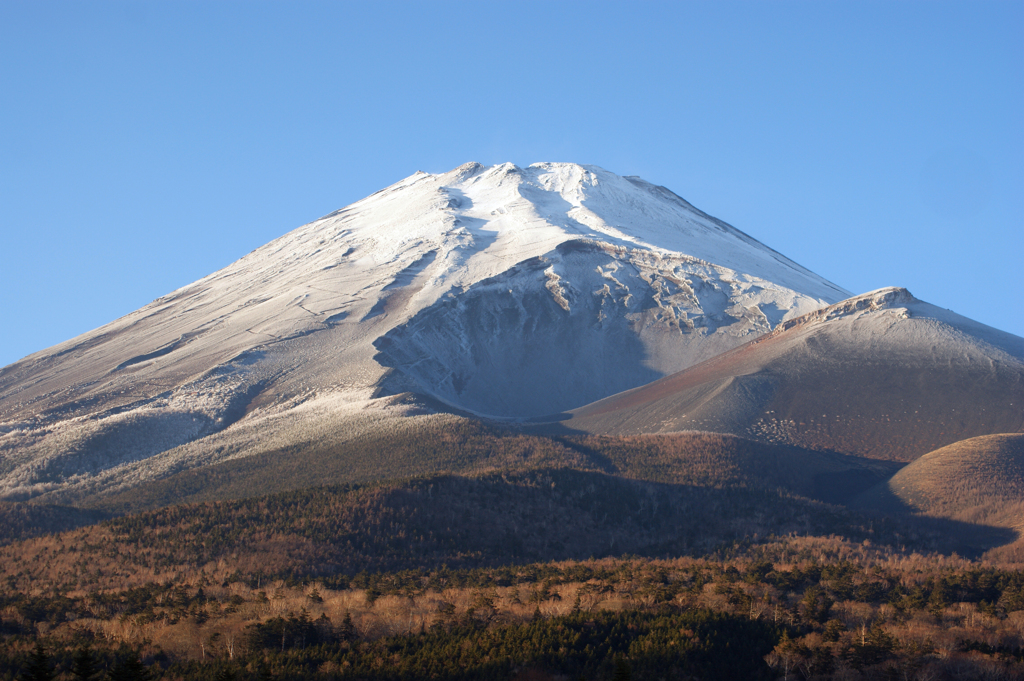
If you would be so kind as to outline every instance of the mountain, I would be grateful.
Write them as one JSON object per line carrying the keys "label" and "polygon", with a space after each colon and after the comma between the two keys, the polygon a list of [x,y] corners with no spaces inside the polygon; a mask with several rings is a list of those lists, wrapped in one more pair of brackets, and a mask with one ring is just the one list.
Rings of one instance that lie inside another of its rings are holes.
{"label": "mountain", "polygon": [[1024,340],[916,299],[906,289],[888,288],[861,295],[781,323],[769,334],[671,376],[575,410],[560,424],[567,429],[588,433],[621,434],[701,430],[731,433],[760,440],[873,458],[910,461],[937,448],[975,436],[1024,432]]}
{"label": "mountain", "polygon": [[[883,676],[899,666],[937,678],[1006,673],[1024,641],[1015,627],[1024,611],[1024,340],[916,299],[903,288],[884,289],[853,297],[662,188],[586,165],[541,164],[525,168],[469,164],[440,175],[418,174],[275,240],[228,267],[99,329],[0,369],[0,577],[7,606],[0,614],[0,677],[23,676],[30,649],[35,668],[69,669],[91,640],[98,660],[143,658],[155,678],[335,678],[619,678],[779,678],[797,667],[816,677]],[[895,626],[883,609],[916,626]]]}
{"label": "mountain", "polygon": [[443,174],[418,173],[259,248],[233,264],[109,324],[0,369],[0,496],[15,500],[69,488],[98,489],[121,487],[219,461],[311,443],[342,441],[395,424],[408,415],[433,411],[401,396],[412,392],[443,408],[498,417],[522,418],[563,411],[655,380],[722,353],[795,318],[846,297],[845,292],[732,227],[705,214],[665,188],[588,165],[554,164],[481,166],[473,162]]}
{"label": "mountain", "polygon": [[900,470],[886,482],[862,494],[857,500],[856,506],[897,511],[903,507],[932,516],[1014,529],[1018,531],[1024,530],[1024,434],[1002,434],[975,437],[960,441],[925,454]]}
{"label": "mountain", "polygon": [[[945,531],[950,537],[961,534],[959,553],[969,555],[997,546],[986,554],[987,560],[1024,564],[1024,433],[979,436],[956,442],[923,455],[880,483],[848,500],[849,507],[855,511],[879,512],[894,517],[913,515],[917,519],[933,519],[951,523]],[[1001,538],[997,535],[1000,530],[1010,533]],[[968,532],[958,531],[958,526],[968,528]]]}

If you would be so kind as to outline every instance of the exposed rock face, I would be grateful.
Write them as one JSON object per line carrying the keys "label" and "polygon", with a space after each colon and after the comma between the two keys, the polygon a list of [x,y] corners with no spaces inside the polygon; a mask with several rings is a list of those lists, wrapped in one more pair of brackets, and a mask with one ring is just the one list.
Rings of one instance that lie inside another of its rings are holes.
{"label": "exposed rock face", "polygon": [[393,392],[405,390],[429,392],[450,403],[485,414],[522,417],[555,413],[662,377],[710,357],[747,339],[769,332],[782,311],[773,304],[747,305],[732,298],[733,287],[712,267],[683,256],[631,250],[583,240],[561,243],[552,253],[519,263],[516,267],[435,303],[375,341],[377,362],[398,369],[381,385]]}

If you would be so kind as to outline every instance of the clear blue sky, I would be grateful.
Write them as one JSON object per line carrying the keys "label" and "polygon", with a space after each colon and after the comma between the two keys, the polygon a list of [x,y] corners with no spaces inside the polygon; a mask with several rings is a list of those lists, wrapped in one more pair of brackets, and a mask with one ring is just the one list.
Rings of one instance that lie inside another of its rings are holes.
{"label": "clear blue sky", "polygon": [[305,223],[420,170],[440,173],[463,163],[566,161],[595,164],[661,184],[854,293],[899,284],[924,300],[1024,336],[1024,2],[1010,2],[329,2],[51,2],[1,0],[0,22],[0,366],[111,321]]}

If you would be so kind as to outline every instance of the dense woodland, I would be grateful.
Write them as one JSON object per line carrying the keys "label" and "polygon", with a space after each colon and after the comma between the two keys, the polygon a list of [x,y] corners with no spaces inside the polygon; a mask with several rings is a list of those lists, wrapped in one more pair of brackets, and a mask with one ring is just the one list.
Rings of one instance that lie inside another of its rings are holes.
{"label": "dense woodland", "polygon": [[58,677],[71,678],[76,656],[88,650],[100,668],[113,670],[138,657],[152,679],[357,678],[361,679],[736,678],[845,678],[1012,679],[1024,675],[1024,575],[1020,571],[976,567],[917,556],[884,559],[845,547],[852,560],[836,558],[837,542],[794,539],[746,551],[762,558],[653,560],[636,558],[535,564],[471,570],[416,570],[336,576],[329,587],[322,581],[270,580],[254,575],[217,584],[203,577],[196,585],[156,584],[120,591],[35,595],[7,592],[2,599],[0,678],[14,679],[42,655]]}
{"label": "dense woodland", "polygon": [[[11,520],[0,557],[0,678],[223,679],[895,679],[1024,679],[1024,574],[1014,552],[991,548],[1016,540],[1014,530],[904,513],[881,515],[849,501],[887,476],[885,464],[708,434],[627,438],[534,435],[461,422],[463,430],[424,433],[418,446],[401,433],[392,435],[376,480],[341,470],[382,443],[367,439],[311,460],[312,474],[290,458],[235,461],[209,471],[206,486],[192,473],[118,495],[93,499],[74,512],[33,504],[4,504],[0,510]],[[433,474],[411,468],[417,449]],[[167,506],[163,500],[178,494],[194,502]],[[278,492],[256,495],[261,479]],[[309,474],[336,484],[307,485]]]}

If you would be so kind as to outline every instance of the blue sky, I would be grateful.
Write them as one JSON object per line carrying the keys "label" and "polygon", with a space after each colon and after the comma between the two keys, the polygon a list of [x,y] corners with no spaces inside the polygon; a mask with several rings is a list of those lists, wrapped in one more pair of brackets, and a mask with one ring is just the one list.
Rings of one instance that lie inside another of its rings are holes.
{"label": "blue sky", "polygon": [[591,163],[663,185],[852,292],[902,285],[924,300],[1024,336],[1024,2],[1010,2],[304,2],[1,2],[0,10],[0,365],[90,330],[218,269],[273,238],[420,170],[440,173],[472,159],[483,163],[557,161]]}

